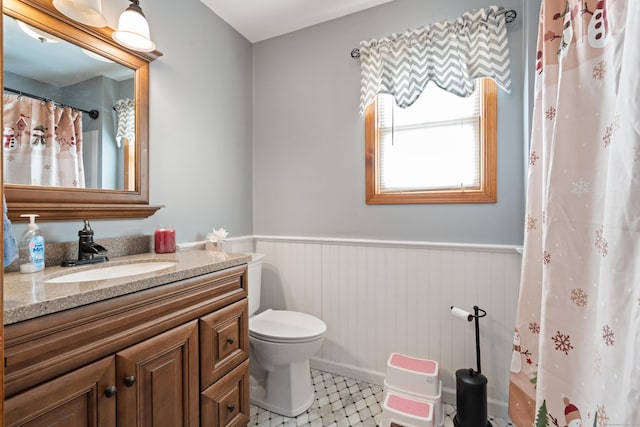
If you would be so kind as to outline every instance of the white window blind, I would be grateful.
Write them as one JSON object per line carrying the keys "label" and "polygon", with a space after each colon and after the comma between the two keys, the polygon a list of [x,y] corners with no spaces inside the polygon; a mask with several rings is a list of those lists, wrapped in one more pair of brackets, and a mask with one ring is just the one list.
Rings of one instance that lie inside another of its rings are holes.
{"label": "white window blind", "polygon": [[476,90],[471,96],[464,98],[445,91],[430,83],[414,104],[407,108],[398,108],[392,96],[384,94],[378,95],[378,110],[380,191],[385,192],[466,189],[476,189],[480,187],[480,84],[476,84]]}

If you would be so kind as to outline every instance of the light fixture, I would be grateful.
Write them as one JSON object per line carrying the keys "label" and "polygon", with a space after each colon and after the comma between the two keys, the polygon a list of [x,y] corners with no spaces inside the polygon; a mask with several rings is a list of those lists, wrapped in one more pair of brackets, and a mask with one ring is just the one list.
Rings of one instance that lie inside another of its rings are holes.
{"label": "light fixture", "polygon": [[121,15],[119,19],[118,28],[112,35],[114,40],[124,46],[137,51],[148,52],[155,50],[155,43],[150,40],[150,36],[149,25],[139,5],[139,0],[130,0],[131,4]]}
{"label": "light fixture", "polygon": [[21,30],[26,34],[34,39],[38,40],[42,43],[57,43],[62,40],[44,31],[25,23],[21,21],[16,21]]}
{"label": "light fixture", "polygon": [[102,15],[101,0],[53,0],[53,6],[64,15],[80,23],[95,27],[104,27],[108,24],[106,18]]}
{"label": "light fixture", "polygon": [[82,52],[89,57],[95,60],[102,62],[108,63],[112,63],[115,62],[101,55],[97,54],[96,53],[83,48],[81,48]]}

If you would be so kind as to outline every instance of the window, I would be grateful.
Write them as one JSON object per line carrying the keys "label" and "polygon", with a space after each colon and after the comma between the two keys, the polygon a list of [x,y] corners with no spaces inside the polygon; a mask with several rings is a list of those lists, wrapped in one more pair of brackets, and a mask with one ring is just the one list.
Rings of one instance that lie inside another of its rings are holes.
{"label": "window", "polygon": [[466,98],[459,97],[430,84],[411,107],[404,109],[398,108],[390,95],[380,95],[367,108],[365,112],[366,179],[366,204],[465,203],[484,203],[496,201],[496,153],[497,87],[493,80],[486,78],[478,81],[475,93]]}

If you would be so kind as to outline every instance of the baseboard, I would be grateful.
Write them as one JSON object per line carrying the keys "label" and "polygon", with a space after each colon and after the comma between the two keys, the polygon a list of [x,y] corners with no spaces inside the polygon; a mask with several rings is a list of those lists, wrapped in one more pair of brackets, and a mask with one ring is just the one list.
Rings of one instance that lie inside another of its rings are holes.
{"label": "baseboard", "polygon": [[[315,369],[373,384],[378,385],[382,387],[384,383],[385,373],[360,368],[319,358],[310,358],[310,366]],[[506,402],[498,401],[494,399],[488,399],[487,406],[487,411],[489,416],[496,416],[508,419],[508,406]],[[455,389],[443,386],[442,393],[442,402],[456,406],[456,393]]]}
{"label": "baseboard", "polygon": [[310,365],[312,368],[338,375],[377,385],[382,386],[384,382],[385,374],[360,368],[357,368],[353,366],[318,358],[310,358]]}

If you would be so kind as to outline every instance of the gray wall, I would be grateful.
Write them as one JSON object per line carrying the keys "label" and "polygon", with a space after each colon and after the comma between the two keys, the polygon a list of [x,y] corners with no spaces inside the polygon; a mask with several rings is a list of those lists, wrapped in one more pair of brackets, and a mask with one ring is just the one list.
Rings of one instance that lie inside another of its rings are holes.
{"label": "gray wall", "polygon": [[[526,4],[526,0],[504,0],[501,4],[518,12],[518,22],[509,25],[513,83],[512,94],[499,93],[498,203],[477,205],[407,205],[367,206],[364,202],[364,146],[363,119],[358,115],[360,64],[348,55],[361,40],[375,38],[441,20],[454,18],[472,8],[488,6],[487,0],[400,0],[283,36],[252,45],[197,0],[181,2],[179,10],[171,0],[156,0],[141,3],[151,26],[152,37],[164,55],[151,64],[150,115],[150,203],[166,206],[147,220],[94,221],[96,238],[151,233],[158,223],[172,223],[177,229],[179,241],[201,240],[213,227],[224,227],[234,236],[257,234],[508,244],[521,244],[524,212],[524,147],[528,134],[529,96],[530,76],[525,79],[524,67],[535,41],[538,5]],[[75,240],[81,222],[41,223],[47,242]],[[102,2],[104,12],[113,27],[129,1]],[[15,224],[13,234],[20,235],[24,226]]]}
{"label": "gray wall", "polygon": [[[141,1],[141,6],[150,24],[152,37],[164,55],[150,65],[150,204],[166,206],[153,216],[144,220],[108,221],[92,221],[96,239],[128,235],[151,234],[157,224],[171,223],[177,228],[177,241],[190,241],[204,239],[206,233],[215,228],[224,227],[234,236],[252,234],[252,71],[251,44],[219,18],[198,0],[177,3],[170,0]],[[48,243],[77,240],[77,231],[82,228],[81,222],[42,223],[41,228]],[[114,28],[120,13],[130,4],[127,0],[103,1],[103,11]],[[25,226],[14,224],[14,235],[19,236]]]}
{"label": "gray wall", "polygon": [[[97,184],[100,189],[124,189],[123,155],[121,157],[122,150],[117,148],[115,136],[115,117],[112,107],[117,99],[117,94],[120,90],[120,83],[104,76],[100,76],[72,85],[68,86],[70,94],[61,98],[63,102],[86,110],[97,109],[101,115],[93,121],[86,113],[83,117],[83,131],[99,130],[99,136],[98,147],[88,148],[98,150],[98,163],[99,167]],[[132,88],[128,96],[131,97],[134,92]],[[89,166],[85,163],[85,171],[89,170]],[[83,150],[88,147],[85,143]],[[130,89],[132,85],[127,85]]]}
{"label": "gray wall", "polygon": [[319,236],[378,239],[507,244],[522,244],[523,234],[524,197],[523,192],[523,114],[525,82],[523,68],[528,41],[524,37],[523,28],[537,22],[537,15],[525,14],[525,0],[505,0],[499,4],[518,11],[518,21],[509,25],[513,87],[511,94],[499,92],[498,141],[498,200],[497,204],[453,205],[399,205],[369,206],[365,204],[363,118],[358,115],[360,73],[359,63],[348,54],[362,40],[381,37],[445,19],[453,19],[470,9],[488,6],[487,0],[396,0],[387,4],[323,24],[255,44],[253,49],[254,85],[254,230],[260,235]]}

